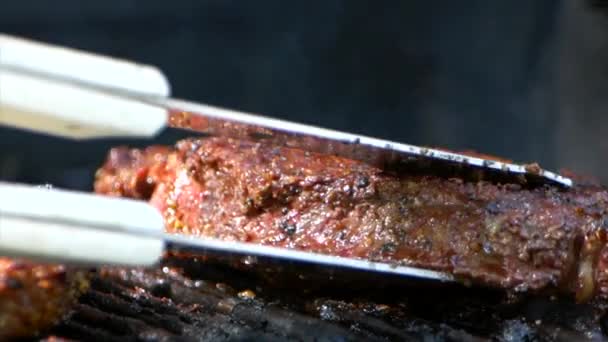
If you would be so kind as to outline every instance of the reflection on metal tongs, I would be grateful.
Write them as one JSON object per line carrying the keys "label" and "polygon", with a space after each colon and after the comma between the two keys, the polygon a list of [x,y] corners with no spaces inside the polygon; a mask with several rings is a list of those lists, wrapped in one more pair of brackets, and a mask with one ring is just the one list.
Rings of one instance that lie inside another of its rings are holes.
{"label": "reflection on metal tongs", "polygon": [[[152,137],[168,127],[194,130],[201,133],[235,138],[262,139],[283,146],[295,147],[313,152],[329,153],[365,162],[383,168],[393,164],[429,162],[442,166],[484,170],[520,180],[554,184],[569,187],[572,181],[553,172],[531,167],[351,134],[198,104],[170,98],[170,88],[166,77],[156,68],[46,44],[0,35],[0,124],[37,132],[77,139],[109,137]],[[450,275],[430,270],[350,259],[251,244],[219,241],[166,234],[162,232],[162,218],[150,214],[146,204],[137,205],[127,200],[102,198],[92,194],[80,194],[54,190],[41,197],[48,201],[56,194],[66,201],[86,204],[89,218],[77,215],[77,210],[61,210],[40,212],[23,208],[31,205],[24,199],[21,207],[9,201],[0,202],[0,253],[12,256],[26,256],[66,261],[82,260],[88,251],[71,243],[67,233],[77,228],[82,231],[80,237],[90,249],[93,237],[83,236],[85,228],[99,233],[111,231],[104,241],[121,241],[113,235],[122,234],[148,239],[140,247],[151,251],[146,258],[128,259],[133,253],[120,254],[121,248],[113,248],[113,254],[95,253],[98,263],[152,264],[162,255],[162,248],[148,240],[155,239],[171,249],[192,249],[213,254],[244,256],[256,256],[278,260],[369,272],[389,273],[411,277],[441,280],[453,280]],[[23,231],[34,226],[41,242],[36,244],[16,243],[25,237]],[[39,222],[52,222],[56,229],[51,242],[39,236],[48,234]],[[107,219],[108,209],[129,205],[133,212],[120,211],[123,215],[110,215],[112,220]],[[5,190],[18,194],[17,185],[4,184]],[[90,221],[90,216],[105,221],[101,225]],[[153,229],[143,229],[140,222],[148,222]],[[47,248],[43,241],[53,244],[53,248]],[[139,215],[148,215],[146,220],[139,220]],[[95,200],[104,202],[96,207]],[[28,189],[35,192],[43,189]],[[11,239],[11,234],[20,237]]]}
{"label": "reflection on metal tongs", "polygon": [[[89,138],[109,136],[153,136],[168,126],[195,130],[201,133],[237,138],[264,139],[278,145],[295,147],[314,152],[330,153],[382,167],[395,162],[413,160],[432,160],[449,165],[459,164],[463,167],[480,168],[566,186],[572,186],[572,180],[539,167],[504,162],[352,134],[199,104],[170,98],[170,88],[164,73],[153,67],[0,35],[0,89],[3,123],[47,133],[77,138]],[[8,111],[17,111],[19,115],[8,116]]]}

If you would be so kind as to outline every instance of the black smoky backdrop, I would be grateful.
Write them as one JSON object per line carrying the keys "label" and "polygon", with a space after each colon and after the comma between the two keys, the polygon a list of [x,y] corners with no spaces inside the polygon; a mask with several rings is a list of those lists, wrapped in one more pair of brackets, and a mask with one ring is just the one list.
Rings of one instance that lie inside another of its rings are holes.
{"label": "black smoky backdrop", "polygon": [[[604,170],[608,159],[608,140],[603,131],[608,121],[608,12],[603,1],[506,0],[382,1],[331,0],[317,1],[259,1],[197,0],[185,1],[133,0],[84,2],[79,0],[49,1],[4,1],[0,7],[0,32],[6,33],[157,65],[169,76],[175,97],[414,144],[473,150],[507,157],[520,162],[538,161],[550,169],[564,168],[600,177],[606,184],[608,175]],[[152,143],[172,143],[183,135],[169,131],[153,141],[126,140],[75,142],[0,127],[0,180],[50,184],[89,191],[95,169],[101,164],[109,147],[118,144],[140,146]]]}

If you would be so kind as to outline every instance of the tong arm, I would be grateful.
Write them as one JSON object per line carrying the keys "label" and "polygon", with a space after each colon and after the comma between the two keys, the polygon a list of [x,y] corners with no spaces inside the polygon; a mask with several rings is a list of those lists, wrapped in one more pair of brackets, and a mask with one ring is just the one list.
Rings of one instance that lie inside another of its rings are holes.
{"label": "tong arm", "polygon": [[157,210],[145,202],[107,197],[91,194],[0,182],[0,256],[26,258],[46,262],[57,262],[96,265],[101,264],[111,264],[133,266],[146,266],[155,264],[161,257],[165,247],[162,235],[164,229],[163,218]]}
{"label": "tong arm", "polygon": [[[0,35],[0,124],[80,139],[115,136],[128,137],[152,137],[168,126],[195,130],[200,133],[226,136],[232,138],[242,137],[264,139],[280,146],[295,147],[313,152],[329,153],[365,162],[383,168],[388,164],[411,163],[423,165],[430,161],[447,169],[454,166],[469,170],[485,170],[508,178],[507,182],[549,183],[569,187],[573,184],[572,180],[534,165],[525,165],[509,163],[341,132],[198,104],[169,98],[170,89],[165,76],[156,68],[87,53]],[[204,124],[199,126],[172,120],[175,112],[182,112]]]}

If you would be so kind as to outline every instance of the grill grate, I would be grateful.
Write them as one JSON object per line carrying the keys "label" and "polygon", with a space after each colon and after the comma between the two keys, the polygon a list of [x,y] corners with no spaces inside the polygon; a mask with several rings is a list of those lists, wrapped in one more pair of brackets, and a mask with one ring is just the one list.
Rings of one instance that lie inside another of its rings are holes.
{"label": "grill grate", "polygon": [[597,306],[582,306],[562,301],[537,298],[514,300],[492,291],[454,287],[438,288],[403,288],[379,291],[369,290],[365,296],[348,288],[306,291],[301,288],[274,288],[261,281],[259,277],[229,269],[207,268],[203,263],[191,268],[182,261],[170,261],[156,269],[107,269],[100,271],[93,280],[91,290],[81,297],[72,315],[52,331],[46,341],[68,340],[73,341],[284,341],[349,341],[353,340],[466,341],[502,340],[507,341],[566,341],[586,339],[603,340]]}

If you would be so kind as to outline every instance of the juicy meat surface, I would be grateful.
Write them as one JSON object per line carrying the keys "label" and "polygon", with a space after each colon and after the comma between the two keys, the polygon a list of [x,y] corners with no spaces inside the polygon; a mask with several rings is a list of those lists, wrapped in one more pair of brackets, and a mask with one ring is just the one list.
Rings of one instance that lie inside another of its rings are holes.
{"label": "juicy meat surface", "polygon": [[262,143],[221,138],[181,140],[174,148],[155,146],[143,150],[120,147],[113,149],[96,176],[95,189],[98,193],[148,200],[164,214],[167,231],[297,249],[341,256],[412,265],[449,272],[474,283],[519,291],[547,289],[555,289],[575,294],[580,301],[608,293],[608,249],[603,248],[608,220],[608,193],[598,185],[578,186],[566,191],[551,187],[526,189],[514,184],[496,184],[408,174],[390,175],[379,169],[351,160],[294,149],[269,146]]}
{"label": "juicy meat surface", "polygon": [[69,310],[79,293],[83,292],[87,285],[85,275],[80,272],[69,270],[64,266],[58,265],[45,265],[32,263],[25,261],[0,257],[0,340],[6,340],[10,338],[20,338],[33,336],[57,323]]}

